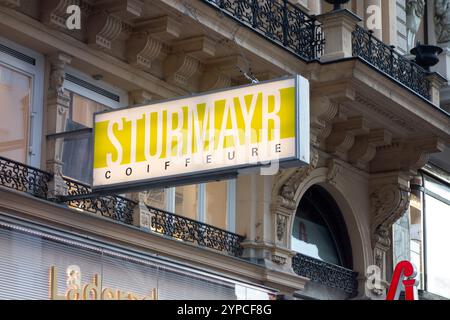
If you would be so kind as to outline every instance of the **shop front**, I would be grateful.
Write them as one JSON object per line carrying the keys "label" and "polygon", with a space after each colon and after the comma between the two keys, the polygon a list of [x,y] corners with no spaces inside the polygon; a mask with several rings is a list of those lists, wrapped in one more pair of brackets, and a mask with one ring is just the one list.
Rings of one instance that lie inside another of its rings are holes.
{"label": "shop front", "polygon": [[224,300],[269,299],[275,296],[274,290],[245,283],[215,274],[209,271],[191,267],[176,262],[98,241],[88,240],[79,236],[0,215],[0,288],[0,299],[77,300],[165,300],[169,299],[186,300]]}

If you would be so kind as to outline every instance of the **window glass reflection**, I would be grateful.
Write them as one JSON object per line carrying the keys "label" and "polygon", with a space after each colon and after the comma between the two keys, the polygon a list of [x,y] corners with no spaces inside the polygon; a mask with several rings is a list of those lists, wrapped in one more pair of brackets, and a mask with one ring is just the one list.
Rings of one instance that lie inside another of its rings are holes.
{"label": "window glass reflection", "polygon": [[[80,133],[80,134],[64,137],[63,152],[63,174],[68,177],[85,183],[90,184],[92,179],[92,164],[93,160],[92,147],[92,133]],[[71,99],[69,117],[66,124],[66,131],[74,131],[86,128],[92,128],[93,124],[93,114],[97,112],[110,109],[111,108],[72,92],[69,93]]]}
{"label": "window glass reflection", "polygon": [[198,203],[198,185],[189,185],[185,186],[175,187],[175,213],[179,215],[187,217],[191,219],[197,220]]}
{"label": "window glass reflection", "polygon": [[206,211],[206,223],[222,229],[227,229],[227,181],[221,181],[217,182],[208,183],[205,185]]}
{"label": "window glass reflection", "polygon": [[333,239],[326,222],[322,216],[322,214],[309,199],[303,198],[300,203],[297,213],[294,219],[292,245],[292,249],[302,254],[327,262],[339,265],[341,264],[336,246]]}
{"label": "window glass reflection", "polygon": [[431,292],[445,297],[450,298],[450,276],[448,272],[448,267],[450,264],[450,251],[447,249],[450,242],[450,234],[448,230],[450,227],[450,205],[447,204],[429,195],[425,195],[426,221],[425,225],[426,237],[426,261],[427,283],[427,290]]}
{"label": "window glass reflection", "polygon": [[26,163],[27,158],[29,121],[29,114],[31,87],[31,81],[30,77],[4,66],[0,65],[0,113],[3,117],[0,117],[0,155],[19,162]]}

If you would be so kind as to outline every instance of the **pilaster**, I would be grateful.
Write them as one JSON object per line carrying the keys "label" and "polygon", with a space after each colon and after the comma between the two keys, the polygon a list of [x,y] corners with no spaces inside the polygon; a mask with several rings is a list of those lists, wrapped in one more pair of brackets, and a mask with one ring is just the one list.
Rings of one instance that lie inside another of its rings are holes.
{"label": "pilaster", "polygon": [[[65,71],[65,66],[71,63],[71,57],[64,53],[59,52],[50,55],[48,59],[50,66],[49,87],[48,89],[46,111],[47,125],[47,134],[54,134],[64,132],[69,112],[70,98],[67,92],[64,91]],[[49,192],[50,196],[62,195],[67,192],[67,187],[63,179],[62,169],[63,139],[47,139],[47,148],[46,165],[47,171],[51,172],[55,175],[49,186]]]}

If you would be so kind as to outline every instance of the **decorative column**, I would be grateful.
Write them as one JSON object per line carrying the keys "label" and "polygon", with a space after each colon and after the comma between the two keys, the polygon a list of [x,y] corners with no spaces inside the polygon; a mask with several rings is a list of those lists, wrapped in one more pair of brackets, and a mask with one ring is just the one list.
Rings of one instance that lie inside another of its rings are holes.
{"label": "decorative column", "polygon": [[[371,204],[371,233],[374,264],[380,268],[381,274],[381,285],[386,289],[388,285],[388,266],[390,265],[388,255],[391,248],[391,234],[392,226],[405,212],[409,205],[410,190],[409,185],[410,175],[398,171],[393,173],[385,173],[374,175],[371,179],[371,190],[370,194]],[[380,296],[384,294],[384,290],[374,289],[373,294]]]}
{"label": "decorative column", "polygon": [[352,33],[356,25],[362,19],[357,16],[348,10],[342,9],[343,10],[333,11],[317,16],[318,21],[322,23],[322,29],[326,40],[324,50],[324,55],[322,55],[321,60],[323,62],[346,58],[352,56]]}
{"label": "decorative column", "polygon": [[[54,134],[64,132],[69,112],[70,98],[67,92],[64,91],[65,71],[65,66],[71,62],[71,57],[64,53],[59,52],[50,55],[48,59],[50,66],[49,87],[47,93],[46,120],[47,118],[47,134]],[[63,195],[67,193],[67,187],[63,179],[62,168],[63,139],[47,139],[46,167],[48,171],[53,173],[54,177],[49,186],[49,196],[54,197],[58,195]]]}

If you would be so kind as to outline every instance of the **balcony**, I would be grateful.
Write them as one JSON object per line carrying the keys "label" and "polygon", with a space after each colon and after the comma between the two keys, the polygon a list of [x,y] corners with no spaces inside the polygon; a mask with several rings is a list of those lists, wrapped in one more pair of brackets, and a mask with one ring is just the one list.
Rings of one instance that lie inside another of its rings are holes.
{"label": "balcony", "polygon": [[[98,215],[129,225],[133,225],[133,216],[134,210],[138,203],[124,197],[116,195],[97,195],[93,194],[90,186],[70,178],[64,177],[67,188],[67,195],[54,198],[49,198],[48,185],[53,179],[53,175],[49,173],[0,156],[0,186],[24,192],[45,200],[64,204],[73,209]],[[240,256],[242,252],[241,243],[245,237],[200,222],[151,207],[147,207],[150,214],[151,224],[151,231],[179,241],[193,243],[199,246],[219,251],[232,256]]]}
{"label": "balcony", "polygon": [[292,259],[292,265],[294,272],[301,276],[307,277],[313,282],[326,286],[342,290],[347,293],[352,297],[356,296],[358,284],[357,279],[357,272],[329,263],[301,254],[297,254]]}
{"label": "balcony", "polygon": [[184,217],[161,210],[148,206],[147,205],[151,218],[151,230],[160,234],[174,238],[179,240],[196,244],[200,246],[228,253],[229,255],[236,256],[242,256],[243,249],[240,244],[245,239],[242,236]]}
{"label": "balcony", "polygon": [[288,50],[306,62],[316,60],[322,52],[324,43],[323,36],[320,25],[315,18],[308,15],[298,8],[290,3],[286,0],[202,0],[206,3],[218,9],[223,13],[250,28],[264,37]]}
{"label": "balcony", "polygon": [[[66,203],[69,207],[83,211],[85,211],[101,215],[126,224],[133,225],[133,210],[137,203],[127,198],[115,195],[108,195],[106,196],[98,196],[84,197],[81,199],[61,197],[59,201]],[[64,180],[68,188],[68,196],[89,196],[92,192],[91,188],[87,185],[72,179],[66,178],[65,176]]]}
{"label": "balcony", "polygon": [[9,188],[28,193],[39,198],[47,199],[48,195],[48,184],[52,178],[51,174],[36,168],[29,167],[18,162],[2,157],[0,157],[0,185]]}
{"label": "balcony", "polygon": [[[309,16],[297,7],[291,4],[286,0],[202,0],[218,10],[223,14],[230,17],[293,54],[307,63],[319,61],[323,53],[326,38],[322,30],[322,26],[313,16]],[[368,64],[376,70],[421,98],[431,101],[431,84],[427,77],[429,73],[420,66],[401,55],[392,46],[388,46],[380,40],[373,36],[371,32],[355,24],[354,30],[352,34],[352,56]]]}
{"label": "balcony", "polygon": [[373,36],[373,32],[367,30],[357,25],[353,32],[352,43],[353,55],[361,59],[387,76],[406,88],[430,101],[430,82],[427,78],[427,71],[412,61],[407,59],[396,51],[393,46],[388,46],[380,40]]}

